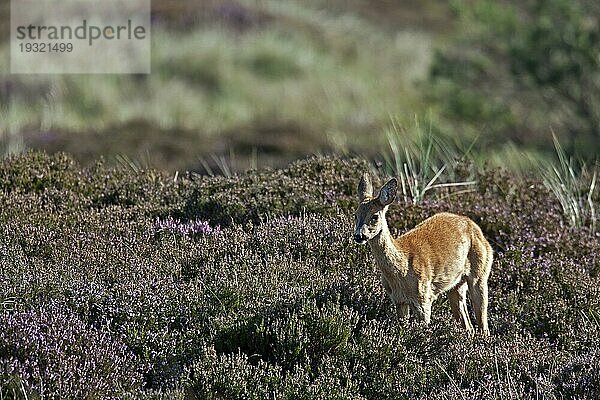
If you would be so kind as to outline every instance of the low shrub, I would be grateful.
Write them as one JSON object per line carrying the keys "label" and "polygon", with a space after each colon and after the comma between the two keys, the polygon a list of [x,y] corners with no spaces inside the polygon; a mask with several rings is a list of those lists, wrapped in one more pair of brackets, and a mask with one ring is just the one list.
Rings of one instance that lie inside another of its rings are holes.
{"label": "low shrub", "polygon": [[[390,224],[400,233],[438,211],[450,211],[468,215],[480,224],[496,252],[490,284],[490,339],[466,336],[452,318],[446,299],[436,301],[431,325],[399,322],[382,288],[369,249],[355,244],[352,239],[355,182],[368,163],[356,159],[316,158],[298,162],[283,170],[266,170],[229,178],[188,175],[177,178],[153,171],[112,169],[100,164],[83,170],[66,155],[27,154],[0,162],[0,360],[0,393],[7,398],[41,397],[46,398],[319,398],[375,399],[382,398],[557,398],[599,397],[597,339],[600,316],[600,240],[589,228],[571,226],[541,181],[519,179],[491,169],[479,172],[475,191],[431,194],[417,204],[399,203],[390,208]],[[36,185],[32,174],[43,177]]]}
{"label": "low shrub", "polygon": [[84,323],[69,309],[52,301],[28,311],[0,313],[0,324],[2,331],[0,338],[0,376],[2,387],[1,391],[8,395],[16,388],[19,394],[33,394],[42,398],[118,398],[119,394],[141,386],[143,382],[143,366],[126,346],[115,337],[106,332],[97,331]]}

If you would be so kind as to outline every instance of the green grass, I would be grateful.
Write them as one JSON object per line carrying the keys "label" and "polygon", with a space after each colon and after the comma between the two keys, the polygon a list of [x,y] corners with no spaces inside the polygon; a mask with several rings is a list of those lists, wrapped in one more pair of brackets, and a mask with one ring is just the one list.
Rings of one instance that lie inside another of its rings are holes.
{"label": "green grass", "polygon": [[556,136],[553,135],[557,158],[556,162],[544,162],[540,164],[540,172],[545,185],[550,189],[553,194],[560,203],[564,214],[567,218],[570,225],[577,227],[588,226],[594,233],[597,228],[597,215],[596,206],[593,199],[596,194],[597,184],[598,169],[593,167],[590,169],[583,163],[575,163],[573,159],[567,156]]}
{"label": "green grass", "polygon": [[384,168],[388,174],[398,177],[400,181],[400,195],[405,203],[411,202],[416,204],[424,200],[427,192],[442,189],[456,188],[468,191],[476,183],[473,179],[472,157],[469,153],[472,148],[460,151],[459,147],[431,131],[431,126],[422,128],[418,119],[414,122],[414,126],[410,131],[400,126],[396,120],[392,119],[387,134],[389,149],[383,152],[385,163]]}
{"label": "green grass", "polygon": [[[230,146],[239,152],[250,152],[242,143],[253,143],[260,153],[264,152],[260,144],[263,129],[279,130],[290,126],[317,151],[332,149],[338,151],[373,151],[375,143],[382,144],[386,140],[380,133],[389,115],[405,110],[421,113],[422,102],[416,84],[426,78],[432,43],[431,35],[424,31],[390,32],[371,20],[313,3],[290,1],[247,2],[245,12],[264,17],[264,21],[241,32],[227,22],[205,20],[184,30],[171,29],[165,25],[153,26],[152,74],[147,76],[8,76],[1,78],[20,88],[9,95],[10,106],[0,128],[0,139],[4,144],[4,151],[15,152],[26,146],[67,150],[84,160],[90,158],[84,147],[103,155],[125,154],[131,157],[137,157],[135,146],[121,142],[121,148],[101,148],[93,135],[102,135],[105,143],[118,142],[121,137],[142,135],[129,128],[134,123],[150,127],[147,135],[151,152],[158,152],[158,135],[173,133],[175,141],[180,131],[188,132],[197,144],[189,150],[170,149],[186,161],[184,167],[197,168],[196,156],[204,156]],[[181,164],[158,160],[156,167],[181,168]],[[45,141],[44,131],[52,131],[54,139]],[[285,154],[289,143],[274,150]],[[0,50],[0,60],[8,51],[6,44]],[[307,149],[299,148],[295,154],[307,154]]]}
{"label": "green grass", "polygon": [[[567,149],[583,148],[589,162],[599,138],[579,132],[587,125],[594,126],[594,113],[576,117],[565,107],[556,112],[545,112],[544,92],[519,74],[513,76],[509,67],[529,54],[525,46],[535,27],[522,25],[523,43],[510,41],[511,34],[522,21],[517,16],[517,5],[500,5],[486,2],[442,4],[429,1],[421,2],[356,1],[288,0],[189,3],[178,1],[154,1],[152,72],[149,76],[5,75],[0,76],[0,154],[18,153],[28,148],[69,152],[85,164],[103,155],[114,164],[116,155],[147,160],[158,169],[205,171],[202,160],[236,156],[240,171],[253,166],[282,166],[293,160],[316,153],[361,154],[377,158],[390,141],[386,133],[391,114],[401,126],[412,126],[414,115],[430,117],[428,129],[453,143],[476,143],[475,162],[508,167],[523,174],[535,169],[536,160],[551,158],[552,142],[548,123],[556,129]],[[590,24],[579,24],[576,20],[562,20],[560,29],[586,33],[581,39],[592,38],[589,29],[596,15],[590,12]],[[5,40],[0,45],[0,70],[8,70],[8,46]],[[414,129],[407,129],[407,143],[421,140]],[[547,45],[562,49],[559,31]],[[477,40],[495,44],[496,52],[482,47]],[[507,49],[525,50],[518,58]],[[209,161],[209,169],[219,169],[219,163]],[[585,111],[587,102],[578,102],[578,107]],[[555,51],[541,51],[541,59]],[[549,17],[555,11],[548,2]],[[565,88],[547,88],[552,93]],[[535,20],[543,25],[544,15]],[[594,65],[590,57],[586,68]],[[562,68],[550,63],[547,68]]]}

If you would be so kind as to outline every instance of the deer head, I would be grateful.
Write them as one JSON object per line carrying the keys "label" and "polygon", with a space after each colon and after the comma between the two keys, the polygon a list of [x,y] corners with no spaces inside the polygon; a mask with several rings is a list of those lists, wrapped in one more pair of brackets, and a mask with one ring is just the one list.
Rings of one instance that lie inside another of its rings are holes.
{"label": "deer head", "polygon": [[359,205],[355,213],[356,223],[354,238],[357,243],[364,244],[381,233],[386,224],[385,219],[385,214],[390,204],[394,201],[398,186],[398,181],[394,178],[390,179],[386,184],[381,187],[377,196],[373,198],[373,188],[369,173],[364,173],[358,185],[358,191]]}

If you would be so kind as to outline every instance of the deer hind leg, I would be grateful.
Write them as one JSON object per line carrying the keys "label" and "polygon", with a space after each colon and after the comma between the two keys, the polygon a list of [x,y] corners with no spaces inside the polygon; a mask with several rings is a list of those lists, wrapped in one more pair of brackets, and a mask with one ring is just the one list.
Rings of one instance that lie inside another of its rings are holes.
{"label": "deer hind leg", "polygon": [[487,320],[488,294],[487,279],[483,280],[481,279],[477,281],[471,281],[470,286],[471,298],[477,322],[478,327],[484,335],[489,335],[489,330]]}
{"label": "deer hind leg", "polygon": [[466,300],[467,284],[464,280],[455,287],[448,292],[448,299],[454,316],[458,323],[471,334],[473,333],[473,327],[471,323],[467,308]]}
{"label": "deer hind leg", "polygon": [[483,241],[478,241],[473,243],[469,256],[471,264],[471,276],[467,279],[471,296],[472,303],[478,327],[481,332],[485,335],[489,335],[489,331],[487,318],[488,300],[488,287],[487,283],[491,268],[492,260],[492,250],[488,243]]}

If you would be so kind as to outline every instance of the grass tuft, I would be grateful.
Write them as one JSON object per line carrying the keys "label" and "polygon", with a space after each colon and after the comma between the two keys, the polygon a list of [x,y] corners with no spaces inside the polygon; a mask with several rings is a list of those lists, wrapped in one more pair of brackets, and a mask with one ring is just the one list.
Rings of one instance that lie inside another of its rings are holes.
{"label": "grass tuft", "polygon": [[550,190],[560,203],[564,214],[571,226],[576,227],[588,226],[595,233],[597,229],[596,212],[596,206],[593,200],[596,192],[597,169],[588,169],[584,163],[576,164],[571,157],[568,157],[557,138],[553,132],[553,140],[558,161],[556,162],[546,162],[541,164],[540,171],[544,183]]}
{"label": "grass tuft", "polygon": [[459,168],[464,166],[467,153],[460,154],[459,150],[437,135],[432,134],[431,125],[425,132],[416,117],[413,131],[409,132],[398,123],[397,119],[392,118],[391,123],[386,132],[389,150],[383,153],[385,164],[384,168],[388,174],[394,175],[400,178],[402,199],[406,203],[410,202],[416,204],[422,202],[428,192],[440,189],[472,187],[476,182],[472,180],[457,181],[459,175],[464,176],[470,172],[463,170],[459,173]]}

